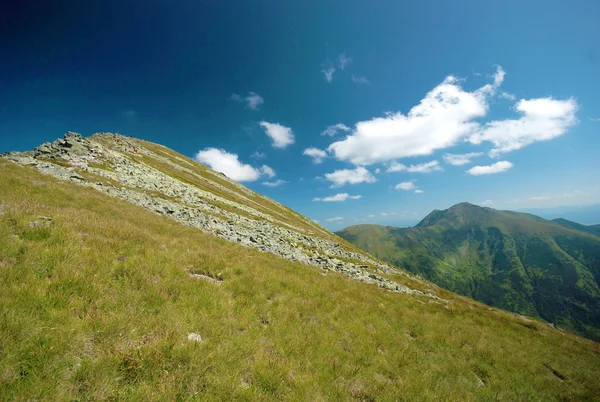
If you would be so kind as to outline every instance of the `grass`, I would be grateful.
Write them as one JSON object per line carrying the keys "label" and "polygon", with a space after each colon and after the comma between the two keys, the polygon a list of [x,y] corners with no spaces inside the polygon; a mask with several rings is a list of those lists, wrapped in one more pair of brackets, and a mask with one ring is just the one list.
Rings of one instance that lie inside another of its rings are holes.
{"label": "grass", "polygon": [[[430,303],[428,299],[392,293],[330,273],[324,276],[319,269],[281,259],[224,241],[90,189],[43,176],[34,170],[0,160],[0,317],[0,400],[436,400],[594,400],[600,393],[600,346],[593,342],[438,289],[449,304]],[[189,270],[222,279],[218,285],[189,277]],[[52,223],[35,228],[28,225],[40,216],[52,217]],[[203,342],[189,342],[189,333],[201,334]]]}

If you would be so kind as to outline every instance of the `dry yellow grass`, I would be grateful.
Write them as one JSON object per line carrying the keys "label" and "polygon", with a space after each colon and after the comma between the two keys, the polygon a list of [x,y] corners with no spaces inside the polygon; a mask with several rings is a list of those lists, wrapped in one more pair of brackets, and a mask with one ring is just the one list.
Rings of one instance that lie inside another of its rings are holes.
{"label": "dry yellow grass", "polygon": [[[440,296],[450,301],[447,305],[408,295],[392,293],[333,274],[227,242],[100,193],[40,175],[37,171],[0,160],[0,379],[0,400],[485,400],[595,400],[600,393],[600,348],[597,343],[472,301],[438,289]],[[190,277],[188,269],[224,278],[217,287],[214,282]],[[189,342],[189,333],[201,334],[203,342]]]}

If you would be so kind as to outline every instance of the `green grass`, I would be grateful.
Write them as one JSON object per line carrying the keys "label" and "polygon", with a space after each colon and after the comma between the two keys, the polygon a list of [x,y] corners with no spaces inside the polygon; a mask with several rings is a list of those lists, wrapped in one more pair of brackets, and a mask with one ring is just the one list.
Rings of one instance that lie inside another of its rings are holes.
{"label": "green grass", "polygon": [[[450,303],[431,303],[429,299],[388,292],[333,274],[227,242],[90,189],[43,176],[34,170],[0,160],[0,275],[0,400],[455,400],[594,400],[600,393],[600,346],[593,342],[438,289],[439,295]],[[218,284],[189,277],[188,269],[224,279]],[[29,227],[40,216],[53,217],[51,224],[37,228]],[[187,340],[188,333],[200,333],[204,341],[196,343]]]}

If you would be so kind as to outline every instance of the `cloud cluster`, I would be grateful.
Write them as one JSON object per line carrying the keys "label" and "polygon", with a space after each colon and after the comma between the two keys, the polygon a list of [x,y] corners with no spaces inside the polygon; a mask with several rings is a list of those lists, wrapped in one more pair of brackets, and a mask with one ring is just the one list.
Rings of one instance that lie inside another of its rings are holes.
{"label": "cloud cluster", "polygon": [[227,177],[240,182],[247,181],[249,182],[258,180],[262,176],[266,176],[270,178],[274,177],[275,173],[273,169],[266,165],[259,168],[240,162],[237,154],[229,153],[224,150],[215,148],[207,148],[195,154],[195,159],[200,162],[219,172],[224,173]]}
{"label": "cloud cluster", "polygon": [[282,125],[278,123],[272,123],[263,121],[258,124],[264,129],[266,135],[270,137],[272,141],[272,146],[275,148],[283,149],[295,143],[295,137],[293,133],[291,128]]}
{"label": "cloud cluster", "polygon": [[347,169],[337,170],[332,173],[325,174],[325,179],[333,183],[331,186],[333,188],[340,187],[346,184],[372,183],[378,180],[365,168],[360,166],[354,169]]}
{"label": "cloud cluster", "polygon": [[313,201],[328,202],[341,202],[345,201],[349,199],[357,200],[362,198],[362,195],[354,195],[352,196],[347,193],[339,193],[337,194],[332,196],[321,198],[313,198]]}
{"label": "cloud cluster", "polygon": [[[518,149],[537,141],[547,140],[564,134],[568,128],[577,123],[575,115],[577,104],[574,99],[558,100],[552,98],[524,99],[516,103],[515,110],[521,114],[521,118],[493,121],[482,125],[476,120],[485,116],[489,110],[488,100],[496,95],[511,99],[510,94],[498,91],[505,78],[505,71],[498,66],[492,82],[472,91],[468,91],[462,88],[460,79],[449,75],[406,114],[399,112],[390,112],[383,116],[357,123],[353,132],[344,139],[333,142],[327,149],[337,160],[349,162],[358,166],[366,166],[377,163],[386,163],[400,158],[430,155],[438,150],[449,148],[462,141],[467,141],[477,145],[488,141],[494,146],[489,155],[495,157],[503,153]],[[452,164],[465,164],[480,153],[464,154],[462,158],[449,153],[445,160]]]}
{"label": "cloud cluster", "polygon": [[322,163],[323,159],[327,157],[327,153],[326,152],[322,150],[317,148],[311,147],[312,148],[308,148],[303,151],[303,155],[309,156],[309,157],[313,158],[313,163],[318,164]]}
{"label": "cloud cluster", "polygon": [[351,128],[341,123],[336,124],[328,126],[321,134],[323,136],[328,136],[332,137],[342,131],[347,132],[351,131]]}
{"label": "cloud cluster", "polygon": [[247,96],[243,97],[240,95],[235,93],[231,95],[231,99],[237,102],[246,102],[246,107],[252,110],[259,110],[260,105],[264,104],[264,99],[258,94],[253,92],[249,92]]}
{"label": "cloud cluster", "polygon": [[468,141],[474,144],[480,144],[485,141],[491,142],[495,147],[490,151],[490,156],[495,157],[508,152],[520,149],[535,142],[549,140],[564,134],[568,128],[579,122],[575,116],[577,105],[575,99],[557,100],[550,98],[538,98],[540,99],[519,100],[514,109],[522,115],[519,119],[513,119],[487,122],[482,129],[478,130],[469,137]]}
{"label": "cloud cluster", "polygon": [[478,157],[483,155],[483,152],[471,152],[473,153],[459,154],[450,154],[448,153],[443,156],[445,162],[451,165],[459,166],[464,165],[470,163],[472,158]]}
{"label": "cloud cluster", "polygon": [[396,191],[397,190],[409,191],[413,191],[417,194],[422,194],[425,192],[422,190],[417,188],[417,187],[414,182],[415,181],[407,181],[399,183],[395,186]]}
{"label": "cloud cluster", "polygon": [[278,179],[279,180],[271,181],[266,181],[261,183],[262,185],[270,187],[277,187],[281,185],[286,184],[287,182],[286,180]]}
{"label": "cloud cluster", "polygon": [[432,161],[415,165],[406,166],[396,161],[392,161],[388,166],[386,173],[400,172],[404,171],[412,173],[430,173],[436,171],[442,171],[442,168],[437,160]]}
{"label": "cloud cluster", "polygon": [[485,175],[499,173],[506,171],[512,168],[513,164],[507,161],[500,161],[491,165],[483,166],[476,166],[468,170],[467,169],[467,173],[471,175]]}

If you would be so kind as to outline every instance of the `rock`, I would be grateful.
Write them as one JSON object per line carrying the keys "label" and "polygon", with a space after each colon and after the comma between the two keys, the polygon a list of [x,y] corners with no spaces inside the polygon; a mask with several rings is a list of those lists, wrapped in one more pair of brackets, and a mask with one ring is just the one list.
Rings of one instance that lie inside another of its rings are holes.
{"label": "rock", "polygon": [[187,341],[196,342],[202,342],[202,338],[200,334],[196,333],[189,333],[187,339],[189,340]]}

